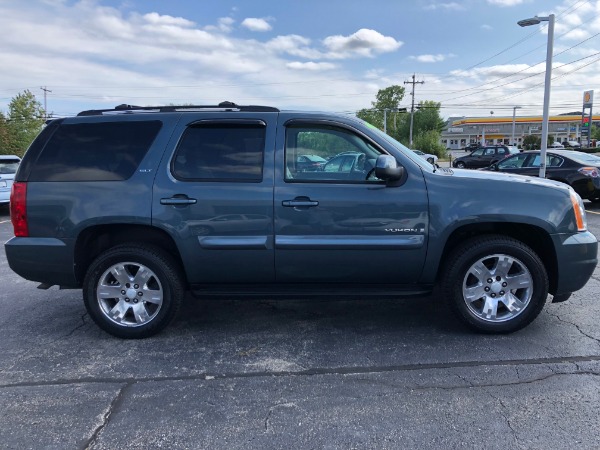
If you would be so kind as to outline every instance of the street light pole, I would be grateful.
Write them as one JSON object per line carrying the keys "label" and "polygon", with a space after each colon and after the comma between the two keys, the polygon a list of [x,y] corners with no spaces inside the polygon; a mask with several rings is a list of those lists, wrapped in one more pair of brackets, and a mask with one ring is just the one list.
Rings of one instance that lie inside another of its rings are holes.
{"label": "street light pole", "polygon": [[552,59],[553,50],[555,15],[551,14],[547,17],[535,17],[519,21],[518,23],[521,27],[539,24],[543,21],[548,21],[548,39],[547,46],[546,67],[545,80],[544,99],[542,125],[541,150],[540,155],[541,157],[539,175],[540,178],[545,178],[546,168],[546,159],[548,132],[550,91],[551,85]]}
{"label": "street light pole", "polygon": [[515,127],[516,109],[522,108],[519,106],[514,106],[513,109],[512,127],[511,144],[511,145],[515,145]]}

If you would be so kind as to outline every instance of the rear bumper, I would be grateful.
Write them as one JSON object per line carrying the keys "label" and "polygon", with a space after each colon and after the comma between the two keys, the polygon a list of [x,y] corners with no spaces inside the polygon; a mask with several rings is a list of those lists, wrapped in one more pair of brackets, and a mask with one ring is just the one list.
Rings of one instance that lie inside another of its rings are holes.
{"label": "rear bumper", "polygon": [[5,251],[9,266],[16,273],[27,280],[56,285],[72,287],[80,286],[75,277],[73,255],[73,245],[71,240],[63,240],[52,238],[33,238],[13,237],[5,243]]}
{"label": "rear bumper", "polygon": [[585,286],[585,285],[591,277],[598,263],[597,255],[598,247],[598,240],[591,232],[582,232],[577,234],[567,235],[562,234],[552,236],[557,254],[558,273],[558,277],[555,295],[561,295],[570,293],[578,290]]}

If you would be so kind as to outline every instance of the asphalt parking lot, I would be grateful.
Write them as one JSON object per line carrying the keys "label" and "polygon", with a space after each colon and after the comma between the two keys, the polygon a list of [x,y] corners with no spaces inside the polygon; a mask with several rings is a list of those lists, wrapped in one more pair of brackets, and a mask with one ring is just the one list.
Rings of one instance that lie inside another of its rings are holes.
{"label": "asphalt parking lot", "polygon": [[[407,448],[554,448],[598,448],[600,441],[600,268],[587,285],[564,304],[548,304],[538,319],[525,329],[506,337],[472,334],[457,323],[436,297],[367,301],[342,299],[277,301],[263,300],[203,301],[190,298],[176,322],[157,337],[139,341],[120,341],[99,330],[88,318],[79,291],[51,289],[43,291],[9,271],[3,247],[0,253],[0,448],[202,448],[206,449]],[[600,206],[586,202],[590,230],[600,237]],[[13,233],[6,209],[0,210],[0,242],[6,241]]]}

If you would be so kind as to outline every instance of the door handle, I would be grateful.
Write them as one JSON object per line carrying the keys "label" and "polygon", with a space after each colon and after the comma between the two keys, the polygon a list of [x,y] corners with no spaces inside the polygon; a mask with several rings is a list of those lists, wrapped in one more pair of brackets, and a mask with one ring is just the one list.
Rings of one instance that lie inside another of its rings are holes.
{"label": "door handle", "polygon": [[196,204],[198,200],[185,196],[174,196],[170,198],[163,198],[160,200],[160,204],[163,205],[168,205],[183,206],[187,205]]}
{"label": "door handle", "polygon": [[313,201],[307,198],[306,199],[302,199],[286,200],[282,201],[282,206],[287,207],[314,207],[319,205],[319,201]]}

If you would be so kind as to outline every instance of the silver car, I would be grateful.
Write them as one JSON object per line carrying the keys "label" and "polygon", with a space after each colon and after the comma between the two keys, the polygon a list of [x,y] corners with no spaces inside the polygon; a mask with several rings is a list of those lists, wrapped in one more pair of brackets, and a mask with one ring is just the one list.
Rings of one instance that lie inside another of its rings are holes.
{"label": "silver car", "polygon": [[9,204],[11,188],[13,183],[14,177],[21,160],[18,156],[12,155],[0,155],[0,205]]}
{"label": "silver car", "polygon": [[437,164],[438,158],[436,155],[432,154],[427,154],[419,150],[412,150],[414,153],[426,160],[430,163],[433,164]]}

